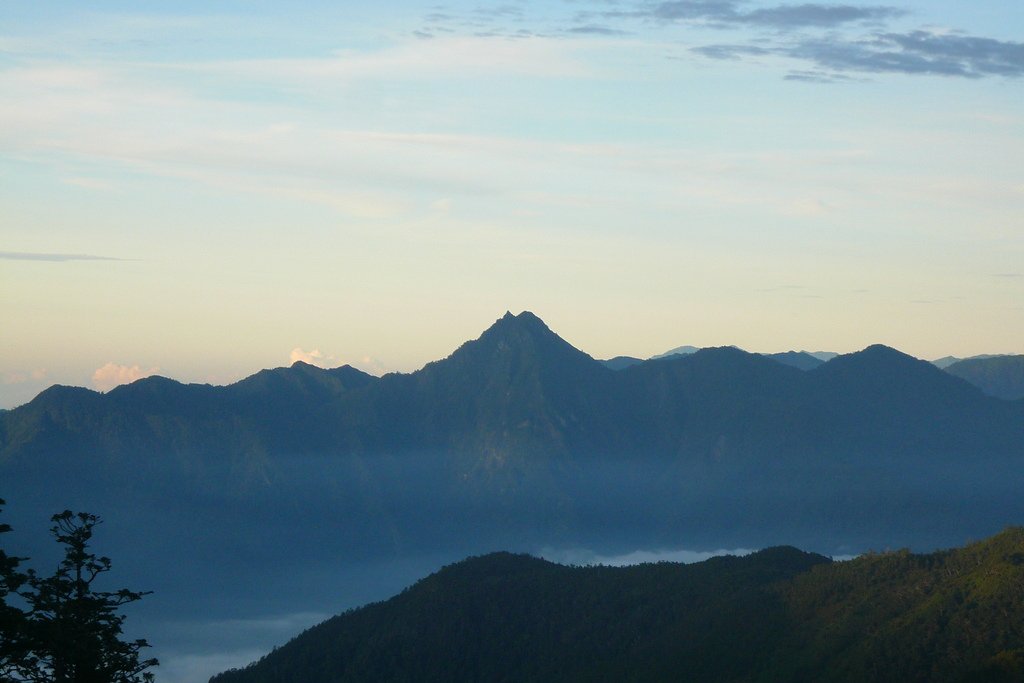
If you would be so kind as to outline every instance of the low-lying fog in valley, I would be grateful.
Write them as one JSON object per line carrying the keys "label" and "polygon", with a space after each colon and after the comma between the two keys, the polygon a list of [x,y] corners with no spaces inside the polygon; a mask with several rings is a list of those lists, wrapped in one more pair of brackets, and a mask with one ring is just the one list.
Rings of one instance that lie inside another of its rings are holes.
{"label": "low-lying fog in valley", "polygon": [[[155,595],[130,610],[129,635],[146,636],[154,646],[152,653],[160,659],[159,676],[160,683],[195,683],[227,669],[245,666],[294,637],[304,630],[348,609],[391,597],[418,580],[463,557],[424,556],[400,561],[384,561],[353,568],[341,565],[309,572],[293,585],[254,579],[253,591],[273,590],[280,600],[315,611],[291,612],[267,612],[254,605],[245,610],[227,608],[224,615],[204,611],[203,605],[196,605],[194,618],[183,615],[170,619],[162,615],[165,598]],[[753,551],[747,549],[702,551],[678,550],[635,551],[617,556],[605,556],[579,548],[567,550],[544,549],[530,553],[557,563],[573,565],[600,564],[619,566],[661,561],[691,563],[722,555],[745,555]]]}

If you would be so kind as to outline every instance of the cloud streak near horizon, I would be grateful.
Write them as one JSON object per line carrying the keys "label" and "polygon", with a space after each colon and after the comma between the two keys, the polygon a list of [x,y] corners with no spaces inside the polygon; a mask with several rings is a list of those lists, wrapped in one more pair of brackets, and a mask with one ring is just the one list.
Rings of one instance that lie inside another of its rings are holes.
{"label": "cloud streak near horizon", "polygon": [[89,261],[124,261],[124,259],[113,257],[85,254],[65,253],[45,253],[23,252],[10,252],[4,251],[0,253],[0,260],[16,260],[50,262]]}

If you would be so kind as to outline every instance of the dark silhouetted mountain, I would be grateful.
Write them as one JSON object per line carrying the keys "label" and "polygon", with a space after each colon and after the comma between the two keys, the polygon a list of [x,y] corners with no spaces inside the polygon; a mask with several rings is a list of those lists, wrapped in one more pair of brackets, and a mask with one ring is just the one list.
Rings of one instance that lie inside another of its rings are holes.
{"label": "dark silhouetted mountain", "polygon": [[563,451],[581,439],[590,439],[586,432],[601,426],[595,418],[610,411],[612,371],[558,337],[536,316],[526,311],[517,316],[507,313],[477,339],[465,343],[447,358],[429,364],[411,375],[388,374],[366,392],[346,397],[330,406],[337,423],[357,433],[366,448],[409,448],[415,450],[438,448],[472,449],[482,453]]}
{"label": "dark silhouetted mountain", "polygon": [[[156,376],[105,393],[53,386],[25,405],[0,413],[0,493],[24,525],[66,508],[94,511],[118,526],[112,556],[127,557],[124,580],[170,596],[175,609],[195,613],[212,604],[295,611],[323,609],[318,597],[292,606],[296,587],[392,562],[424,568],[492,549],[582,548],[602,556],[658,548],[701,550],[792,544],[832,554],[903,545],[925,550],[985,536],[1009,523],[1024,523],[1024,401],[1003,401],[932,365],[879,345],[805,371],[734,347],[711,348],[613,370],[568,344],[531,313],[503,316],[477,338],[416,372],[375,378],[348,367],[326,370],[303,364],[263,371],[227,387],[187,384]],[[24,555],[42,558],[50,548],[27,547]],[[276,586],[254,595],[251,585]]]}
{"label": "dark silhouetted mountain", "polygon": [[347,365],[332,369],[323,369],[297,360],[291,367],[263,370],[236,383],[227,387],[229,395],[240,397],[247,396],[262,397],[271,396],[290,401],[301,401],[311,399],[319,401],[330,400],[347,391],[365,386],[374,382],[377,378]]}
{"label": "dark silhouetted mountain", "polygon": [[75,452],[101,449],[109,445],[107,441],[110,434],[119,431],[124,425],[123,417],[105,401],[103,395],[84,388],[55,385],[42,392],[30,403],[5,413],[2,417],[4,424],[2,432],[5,440],[0,452],[0,462],[5,452],[25,452],[27,457],[34,457],[38,454],[69,449]]}
{"label": "dark silhouetted mountain", "polygon": [[988,395],[1009,400],[1016,400],[1024,398],[1024,355],[977,357],[956,362],[945,368],[946,372],[961,378],[980,388]]}
{"label": "dark silhouetted mountain", "polygon": [[789,351],[780,353],[762,354],[776,361],[803,370],[810,370],[816,368],[825,361],[806,352]]}
{"label": "dark silhouetted mountain", "polygon": [[834,450],[895,449],[899,452],[940,454],[978,452],[1021,453],[1015,426],[1007,430],[1003,427],[1017,422],[1017,408],[1003,406],[988,399],[975,387],[940,370],[932,364],[915,358],[883,345],[873,345],[859,352],[836,357],[807,375],[817,392],[816,401],[834,427],[829,432]]}
{"label": "dark silhouetted mountain", "polygon": [[630,440],[644,451],[699,461],[745,460],[756,453],[771,458],[780,451],[802,450],[812,435],[803,430],[811,407],[803,405],[800,393],[801,372],[772,360],[731,347],[705,348],[692,354],[651,360],[618,373],[625,386],[624,412],[634,410],[633,420],[638,426],[629,433]]}
{"label": "dark silhouetted mountain", "polygon": [[[228,387],[188,384],[154,376],[105,393],[53,387],[25,406],[0,414],[0,466],[8,501],[40,489],[132,508],[140,499],[174,497],[176,507],[194,495],[213,510],[227,502],[250,501],[254,520],[283,509],[300,528],[316,530],[294,542],[323,544],[404,553],[411,547],[526,547],[569,542],[619,548],[628,543],[665,544],[682,535],[699,545],[798,542],[809,547],[883,542],[933,547],[1024,519],[1024,403],[997,400],[957,377],[887,347],[874,346],[807,371],[729,346],[646,361],[615,371],[565,342],[532,313],[506,314],[474,340],[416,372],[375,378],[347,366],[328,371],[305,364],[263,371]],[[339,530],[315,520],[342,514],[350,521]],[[185,525],[198,523],[187,507]]]}
{"label": "dark silhouetted mountain", "polygon": [[605,360],[599,361],[611,370],[621,370],[643,362],[643,360],[641,359],[628,356],[618,356],[613,358]]}
{"label": "dark silhouetted mountain", "polygon": [[1024,533],[1019,527],[965,548],[919,556],[904,552],[869,554],[841,564],[785,546],[742,557],[718,557],[693,565],[663,563],[624,567],[565,567],[527,556],[501,553],[472,558],[445,568],[389,600],[349,612],[318,625],[248,667],[215,676],[211,683],[319,683],[347,681],[549,680],[879,681],[1024,681]]}

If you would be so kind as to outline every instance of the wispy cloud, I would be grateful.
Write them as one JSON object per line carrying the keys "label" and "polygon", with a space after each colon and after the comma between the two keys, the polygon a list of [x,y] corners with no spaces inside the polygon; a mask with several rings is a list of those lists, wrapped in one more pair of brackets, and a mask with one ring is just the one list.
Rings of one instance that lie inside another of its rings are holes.
{"label": "wispy cloud", "polygon": [[20,252],[12,252],[2,251],[0,254],[0,259],[7,260],[54,262],[85,261],[125,261],[125,259],[114,257],[86,254],[64,253]]}
{"label": "wispy cloud", "polygon": [[311,365],[322,367],[333,367],[339,364],[338,360],[335,356],[322,353],[317,347],[307,352],[298,346],[290,352],[289,359],[290,363],[302,362]]}
{"label": "wispy cloud", "polygon": [[[912,16],[907,10],[891,5],[862,5],[823,2],[787,3],[758,7],[748,0],[675,0],[660,2],[637,2],[617,4],[609,9],[579,11],[559,28],[537,18],[537,30],[549,36],[578,35],[611,38],[634,33],[642,27],[696,27],[758,34],[745,39],[693,47],[693,52],[712,59],[735,59],[774,55],[812,64],[815,69],[794,69],[785,76],[786,80],[819,83],[834,83],[852,79],[843,76],[847,71],[871,74],[935,75],[974,78],[989,76],[1019,77],[1024,74],[1024,43],[973,35],[962,32],[919,29],[905,31],[893,30],[897,22]],[[531,19],[518,7],[514,17],[521,25]],[[508,35],[507,31],[493,29],[488,35]],[[492,17],[501,18],[502,12],[490,12]]]}
{"label": "wispy cloud", "polygon": [[27,372],[11,372],[0,375],[0,382],[7,385],[16,384],[23,384],[29,382],[42,382],[48,377],[48,371],[42,368],[38,368]]}
{"label": "wispy cloud", "polygon": [[799,291],[808,289],[806,285],[790,284],[786,285],[779,285],[759,288],[754,291],[765,293],[795,291]]}
{"label": "wispy cloud", "polygon": [[793,42],[768,46],[730,43],[716,44],[695,47],[690,50],[708,58],[737,60],[752,56],[778,56],[812,63],[817,70],[794,70],[787,74],[786,79],[814,82],[834,82],[850,79],[845,73],[856,72],[870,74],[893,73],[907,75],[934,75],[971,78],[990,76],[1018,77],[1024,75],[1024,43],[998,40],[973,36],[916,30],[906,33],[878,33],[858,38],[824,37],[803,37]]}
{"label": "wispy cloud", "polygon": [[858,80],[860,79],[843,74],[832,73],[824,71],[814,70],[795,70],[787,74],[784,79],[790,81],[813,83],[838,83]]}
{"label": "wispy cloud", "polygon": [[717,44],[692,48],[692,51],[712,59],[736,59],[749,56],[763,56],[777,54],[776,50],[755,45],[735,44]]}
{"label": "wispy cloud", "polygon": [[71,177],[62,179],[65,184],[90,190],[109,191],[114,189],[114,185],[107,181],[93,178],[83,177]]}
{"label": "wispy cloud", "polygon": [[897,8],[884,6],[866,7],[859,7],[847,5],[802,4],[798,5],[785,5],[769,8],[759,9],[745,13],[738,13],[735,21],[747,24],[777,28],[834,27],[846,24],[868,22],[875,22],[903,16],[906,12]]}
{"label": "wispy cloud", "polygon": [[609,14],[621,16],[628,15],[664,21],[699,21],[733,25],[743,25],[781,29],[792,29],[809,27],[830,28],[849,24],[880,21],[905,15],[905,10],[888,6],[873,6],[863,7],[848,5],[807,3],[794,5],[785,5],[747,10],[743,8],[746,3],[727,0],[677,0],[637,8],[629,12],[614,12]]}
{"label": "wispy cloud", "polygon": [[896,73],[912,75],[936,75],[975,78],[994,75],[1013,77],[1024,75],[1024,43],[1005,41],[966,35],[948,34],[919,30],[906,33],[885,33],[854,41],[820,40],[807,40],[795,46],[778,50],[781,54],[810,61],[821,67],[842,72],[849,71],[872,73]]}
{"label": "wispy cloud", "polygon": [[339,84],[360,79],[390,79],[411,80],[483,74],[514,74],[550,78],[565,76],[583,77],[589,74],[589,70],[562,41],[543,37],[536,37],[515,41],[496,41],[480,36],[436,36],[435,29],[422,29],[423,37],[434,37],[434,40],[414,41],[372,52],[339,51],[331,55],[313,58],[230,60],[197,64],[182,63],[173,67],[180,70],[240,77],[257,81],[286,81],[297,87],[312,81],[319,88],[326,80]]}
{"label": "wispy cloud", "polygon": [[374,357],[364,356],[356,360],[346,361],[334,355],[321,352],[318,348],[305,352],[301,347],[296,347],[290,353],[289,357],[290,363],[301,362],[323,368],[332,368],[347,364],[373,375],[381,375],[389,371],[388,367]]}
{"label": "wispy cloud", "polygon": [[103,366],[95,370],[92,377],[92,381],[95,388],[100,391],[108,391],[119,385],[130,383],[142,378],[154,375],[160,371],[160,367],[152,367],[145,369],[138,365],[128,366],[109,362]]}
{"label": "wispy cloud", "polygon": [[567,31],[568,33],[586,35],[615,36],[628,35],[627,31],[616,29],[601,25],[589,24],[570,27]]}

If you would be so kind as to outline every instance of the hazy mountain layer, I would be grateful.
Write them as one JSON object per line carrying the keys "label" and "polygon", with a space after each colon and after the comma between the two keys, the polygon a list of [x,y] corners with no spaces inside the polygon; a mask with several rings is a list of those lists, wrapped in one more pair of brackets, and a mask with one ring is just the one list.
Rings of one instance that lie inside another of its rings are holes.
{"label": "hazy mountain layer", "polygon": [[802,370],[811,370],[816,368],[825,362],[825,361],[804,351],[789,351],[780,353],[764,354],[767,357],[787,365],[790,365]]}
{"label": "hazy mountain layer", "polygon": [[852,553],[871,547],[907,546],[925,550],[983,537],[1024,518],[1024,403],[1000,400],[933,366],[880,345],[803,370],[733,348],[708,349],[613,370],[568,344],[530,313],[501,318],[481,336],[417,372],[375,378],[348,367],[328,371],[302,364],[264,371],[228,387],[186,385],[155,376],[103,394],[79,388],[53,386],[27,405],[0,414],[0,488],[19,554],[43,561],[48,557],[44,520],[63,509],[87,510],[105,517],[103,553],[116,557],[120,582],[156,593],[138,609],[143,637],[155,618],[171,633],[174,619],[315,612],[389,594],[394,576],[411,577],[459,557],[495,550],[581,549],[603,555],[662,549],[710,550],[792,544],[826,553]]}
{"label": "hazy mountain layer", "polygon": [[952,356],[947,356],[932,360],[932,363],[941,369],[945,369],[954,364],[966,360],[989,359],[999,357],[1003,354],[981,354],[967,358],[963,358]]}
{"label": "hazy mountain layer", "polygon": [[962,360],[952,364],[945,368],[947,372],[963,379],[980,388],[988,395],[1009,400],[1018,400],[1024,398],[1024,355],[1008,355],[1006,356],[982,357]]}
{"label": "hazy mountain layer", "polygon": [[[711,348],[613,370],[563,341],[531,313],[506,314],[478,338],[417,372],[374,378],[348,366],[326,371],[303,363],[259,373],[231,386],[186,385],[154,376],[104,394],[56,385],[26,405],[0,415],[0,467],[13,508],[18,494],[36,500],[40,489],[63,499],[99,500],[106,507],[158,501],[193,525],[192,509],[222,510],[225,501],[254,506],[256,518],[271,509],[305,527],[292,543],[337,542],[340,538],[365,552],[407,552],[410,546],[475,548],[489,544],[665,544],[685,533],[693,547],[731,543],[738,547],[790,541],[830,550],[831,544],[903,543],[926,547],[962,541],[1024,519],[1024,403],[998,400],[928,363],[879,345],[804,370],[731,347]],[[330,541],[306,524],[329,511],[353,520]]]}

